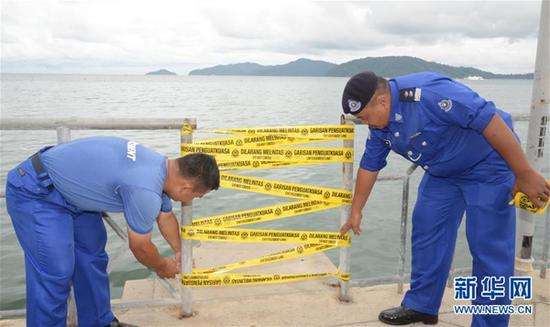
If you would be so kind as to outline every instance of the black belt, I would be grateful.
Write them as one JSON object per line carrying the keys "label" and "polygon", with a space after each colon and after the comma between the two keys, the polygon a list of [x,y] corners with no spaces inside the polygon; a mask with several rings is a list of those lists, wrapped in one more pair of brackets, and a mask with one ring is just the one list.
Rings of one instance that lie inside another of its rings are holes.
{"label": "black belt", "polygon": [[31,156],[31,159],[32,165],[34,169],[41,184],[45,187],[52,187],[53,184],[39,158],[40,152],[38,152]]}

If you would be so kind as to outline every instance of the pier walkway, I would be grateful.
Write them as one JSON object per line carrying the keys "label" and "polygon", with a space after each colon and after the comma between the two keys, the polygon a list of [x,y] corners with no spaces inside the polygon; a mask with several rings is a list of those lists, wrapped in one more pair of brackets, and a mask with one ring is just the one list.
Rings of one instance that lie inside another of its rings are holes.
{"label": "pier walkway", "polygon": [[[179,305],[167,306],[146,306],[117,309],[113,311],[121,321],[142,326],[286,326],[384,326],[376,319],[381,310],[400,304],[402,296],[397,293],[397,285],[393,284],[368,287],[351,287],[350,291],[353,301],[349,303],[343,303],[338,300],[338,290],[333,286],[334,280],[326,278],[308,281],[265,285],[228,287],[193,288],[193,308],[196,313],[194,317],[179,319]],[[287,248],[288,244],[262,244],[254,245],[239,243],[222,243],[206,242],[193,249],[197,268],[212,267],[263,255]],[[533,273],[533,301],[514,302],[514,304],[532,304],[534,315],[512,316],[510,326],[550,326],[550,279],[540,279],[539,275]],[[327,272],[336,271],[335,267],[324,253],[258,267],[248,268],[245,272],[256,273],[290,273]],[[127,281],[121,299],[112,301],[138,301],[167,298],[167,294],[156,279]],[[467,304],[467,301],[454,301],[452,288],[447,287],[440,313],[440,326],[470,326],[471,316],[453,314],[452,307],[456,304]],[[0,327],[25,326],[24,320],[0,320]],[[174,284],[179,282],[173,279]]]}

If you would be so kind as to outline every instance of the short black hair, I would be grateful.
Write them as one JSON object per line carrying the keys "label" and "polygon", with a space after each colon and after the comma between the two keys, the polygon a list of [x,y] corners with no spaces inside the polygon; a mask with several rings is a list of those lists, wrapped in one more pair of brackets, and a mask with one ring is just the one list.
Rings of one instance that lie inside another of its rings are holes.
{"label": "short black hair", "polygon": [[209,155],[201,153],[192,153],[176,159],[178,164],[179,170],[182,177],[194,179],[197,181],[199,187],[203,187],[209,190],[216,190],[219,188],[220,180],[220,173],[215,158]]}

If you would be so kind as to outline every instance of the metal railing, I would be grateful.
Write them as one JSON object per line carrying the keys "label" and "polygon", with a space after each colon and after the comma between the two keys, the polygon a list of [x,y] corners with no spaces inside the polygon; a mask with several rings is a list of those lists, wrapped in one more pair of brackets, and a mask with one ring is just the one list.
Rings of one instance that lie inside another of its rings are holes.
{"label": "metal railing", "polygon": [[[342,164],[342,179],[344,187],[344,190],[352,192],[353,190],[353,161],[351,162]],[[351,255],[349,247],[340,247],[339,258],[339,272],[346,273],[350,272],[351,263]],[[339,300],[343,302],[351,302],[351,297],[349,294],[349,288],[350,284],[349,281],[339,280]],[[351,205],[342,205],[340,211],[340,225],[343,225],[347,220],[351,212]],[[354,149],[354,139],[350,140],[343,140],[343,148],[350,148]],[[348,123],[343,115],[340,118],[340,123],[344,125]]]}
{"label": "metal railing", "polygon": [[[192,118],[186,118],[181,120],[167,119],[111,119],[107,120],[95,119],[53,119],[49,120],[25,118],[25,119],[8,118],[0,120],[0,130],[56,130],[58,144],[65,143],[71,139],[71,130],[146,130],[175,129],[179,130],[185,125],[189,125],[196,130],[196,120]],[[141,301],[128,301],[112,303],[112,308],[126,308],[142,306],[157,306],[179,304],[181,317],[189,317],[193,315],[191,289],[187,287],[181,287],[177,291],[166,279],[158,278],[159,282],[171,297],[170,299]],[[107,214],[103,213],[102,217],[124,243],[117,249],[109,262],[113,262],[127,250],[127,236],[124,230]],[[181,272],[187,274],[192,272],[192,240],[182,240],[181,262],[182,262]],[[344,163],[342,167],[344,188],[351,191],[353,187],[353,163]],[[181,203],[181,226],[192,226],[192,202],[187,203]],[[68,303],[67,326],[77,326],[76,307],[72,290]],[[340,272],[349,272],[349,248],[343,247],[340,252]],[[0,319],[20,317],[26,314],[25,308],[18,310],[8,310],[0,311]],[[340,294],[339,298],[343,301],[349,301],[349,281],[340,281]],[[350,205],[342,206],[340,218],[342,222],[346,221],[350,211]],[[181,143],[192,143],[193,134],[191,133],[182,134]],[[344,147],[354,147],[353,140],[344,140]],[[0,190],[0,197],[5,197],[4,193]],[[342,118],[340,123],[345,124],[346,120]]]}
{"label": "metal railing", "polygon": [[[408,211],[410,187],[410,177],[417,167],[417,164],[412,164],[402,176],[384,176],[378,177],[377,181],[390,181],[401,180],[403,184],[402,191],[401,221],[400,226],[400,247],[398,265],[398,274],[389,276],[352,280],[351,286],[366,287],[382,284],[397,283],[397,292],[402,295],[405,282],[410,279],[410,274],[405,273],[406,261],[407,228],[408,216]],[[534,265],[540,268],[540,278],[546,278],[546,271],[550,264],[549,255],[550,257],[550,210],[548,210],[545,219],[544,237],[542,245],[542,256],[541,260],[535,260]],[[471,273],[471,268],[465,267],[458,267],[450,270],[447,283],[449,287],[452,286],[452,281],[455,276]],[[511,119],[515,122],[529,122],[529,114],[514,114]],[[343,120],[355,123],[357,125],[363,124],[360,120],[351,115],[345,115]],[[548,166],[542,172],[544,175],[550,173]]]}
{"label": "metal railing", "polygon": [[[182,240],[181,250],[181,274],[188,274],[192,273],[192,264],[193,260],[192,255],[192,240]],[[180,313],[181,317],[190,317],[193,315],[192,302],[192,293],[190,288],[186,287],[180,287],[181,304]],[[181,226],[192,226],[192,202],[182,203],[181,212]],[[192,133],[181,133],[181,143],[192,143]]]}
{"label": "metal railing", "polygon": [[[191,240],[182,240],[182,273],[187,274],[192,272],[192,251]],[[192,294],[190,288],[185,287],[181,287],[181,297],[182,301],[180,311],[182,317],[189,317],[193,315],[192,304]],[[352,191],[353,187],[353,162],[342,164],[342,178],[345,190]],[[350,252],[349,247],[341,247],[339,255],[339,272],[347,274],[350,270]],[[192,226],[192,203],[182,203],[182,226]],[[351,298],[349,295],[349,281],[339,280],[339,300],[343,302],[350,302]],[[342,205],[340,213],[340,223],[345,223],[351,211],[351,205]],[[182,134],[181,139],[181,143],[192,143],[193,134],[193,130],[189,133]],[[354,148],[354,140],[343,140],[343,148]],[[341,115],[340,124],[347,124],[345,117]]]}
{"label": "metal railing", "polygon": [[[107,120],[103,119],[54,119],[48,120],[27,118],[23,119],[8,118],[0,120],[0,130],[56,130],[58,144],[64,143],[70,140],[71,136],[71,130],[160,130],[164,129],[175,130],[180,130],[183,125],[189,125],[193,128],[196,128],[196,120],[193,118],[175,119],[136,119],[132,118],[118,119],[111,119]],[[170,294],[170,299],[138,301],[128,301],[112,303],[112,308],[125,308],[143,306],[155,306],[170,305],[181,303],[183,298],[179,293],[168,281],[153,274],[154,278],[158,278],[160,285]],[[114,262],[120,255],[126,252],[127,248],[127,234],[109,215],[104,213],[103,218],[116,234],[123,242],[111,258],[110,262]],[[77,322],[76,307],[72,290],[68,303],[67,326],[77,326]],[[6,310],[0,311],[0,319],[21,317],[26,315],[26,309],[18,310]],[[190,211],[185,209],[190,205],[182,202],[181,224],[188,223],[191,221]],[[5,197],[3,190],[1,191],[0,197]]]}
{"label": "metal railing", "polygon": [[[57,130],[58,144],[70,140],[70,130],[159,130],[163,129],[178,130],[186,123],[196,129],[196,119],[188,118],[178,120],[172,119],[85,119],[54,120],[26,119],[1,119],[0,124],[0,130]],[[404,285],[411,275],[405,273],[406,259],[407,228],[409,204],[410,177],[417,167],[413,163],[404,175],[394,176],[380,176],[377,181],[402,181],[402,191],[400,233],[400,242],[398,266],[398,275],[365,279],[353,279],[350,283],[340,281],[340,301],[350,301],[348,290],[350,285],[362,287],[388,283],[397,283],[397,292],[402,294]],[[181,306],[181,316],[188,317],[193,315],[192,306],[192,295],[189,288],[181,287],[178,291],[167,281],[161,278],[160,283],[170,296],[170,299],[154,300],[112,302],[112,308],[127,308],[147,306],[151,307],[177,304]],[[541,266],[540,278],[546,278],[546,270],[549,265],[550,231],[550,218],[547,213],[545,227],[542,260],[534,262]],[[112,262],[126,249],[127,236],[123,229],[108,215],[104,215],[104,219],[117,235],[124,243],[112,257]],[[190,273],[192,269],[192,250],[191,241],[182,240],[182,273]],[[343,180],[345,189],[352,190],[353,185],[353,163],[343,163]],[[181,226],[192,225],[192,203],[182,203],[181,210]],[[350,254],[348,248],[341,248],[339,268],[343,271],[349,271],[350,263]],[[20,317],[25,315],[25,309],[0,311],[0,319]],[[76,325],[76,308],[73,301],[69,302],[68,325]],[[453,276],[472,272],[470,268],[459,268],[451,270],[449,277],[449,283]],[[340,218],[341,223],[345,222],[349,216],[350,206],[342,206]],[[514,115],[514,121],[528,121],[529,115]],[[182,143],[192,143],[192,134],[188,134],[181,137]],[[341,124],[350,122],[359,123],[355,118],[341,117]],[[344,141],[344,147],[353,147],[353,140]],[[2,190],[1,197],[5,196]]]}

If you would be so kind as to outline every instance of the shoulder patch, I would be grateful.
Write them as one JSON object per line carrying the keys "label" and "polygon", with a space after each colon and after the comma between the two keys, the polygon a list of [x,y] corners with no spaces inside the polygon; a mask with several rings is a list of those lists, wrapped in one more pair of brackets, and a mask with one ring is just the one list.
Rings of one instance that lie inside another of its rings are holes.
{"label": "shoulder patch", "polygon": [[421,98],[421,88],[404,88],[406,89],[401,89],[399,92],[399,100],[403,102],[419,102]]}

